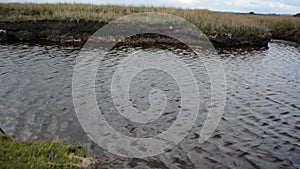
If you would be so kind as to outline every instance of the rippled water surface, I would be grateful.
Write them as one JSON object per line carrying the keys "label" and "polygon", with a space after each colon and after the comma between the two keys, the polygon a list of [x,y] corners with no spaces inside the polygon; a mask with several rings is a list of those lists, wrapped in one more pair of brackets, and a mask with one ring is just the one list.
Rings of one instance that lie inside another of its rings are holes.
{"label": "rippled water surface", "polygon": [[145,125],[134,123],[119,115],[111,99],[110,88],[111,78],[116,68],[128,54],[134,52],[146,55],[156,55],[165,53],[183,60],[193,72],[201,89],[200,93],[202,100],[198,120],[194,127],[184,140],[174,148],[161,155],[145,159],[127,159],[118,157],[102,150],[87,137],[77,119],[72,100],[72,75],[79,49],[63,47],[48,46],[4,45],[0,46],[0,126],[7,134],[14,135],[17,140],[52,139],[69,143],[82,144],[92,151],[104,161],[100,166],[119,168],[300,168],[300,48],[283,43],[271,42],[268,50],[255,50],[247,51],[243,50],[227,51],[220,52],[219,56],[210,56],[220,58],[224,66],[227,83],[227,97],[224,115],[217,129],[209,140],[202,144],[198,143],[199,134],[207,113],[210,101],[210,82],[205,68],[198,57],[186,51],[178,49],[172,49],[165,51],[159,49],[123,48],[112,52],[104,58],[99,67],[96,80],[96,97],[100,108],[109,124],[123,134],[133,137],[150,137],[167,130],[175,119],[180,108],[180,94],[178,86],[172,77],[165,72],[153,69],[141,72],[132,80],[130,98],[133,107],[144,112],[150,107],[148,96],[152,88],[157,88],[164,92],[168,101],[164,112],[157,120]]}

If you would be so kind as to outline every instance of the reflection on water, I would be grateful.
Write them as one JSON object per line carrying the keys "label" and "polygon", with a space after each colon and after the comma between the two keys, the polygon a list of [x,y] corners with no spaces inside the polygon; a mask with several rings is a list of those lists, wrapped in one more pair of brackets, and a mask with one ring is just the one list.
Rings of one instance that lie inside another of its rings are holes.
{"label": "reflection on water", "polygon": [[[205,119],[209,104],[210,84],[205,68],[196,56],[186,51],[175,49],[165,51],[181,59],[188,64],[195,76],[201,89],[201,96],[204,101],[200,110],[199,118],[191,132],[179,145],[159,156],[141,160],[135,159],[123,159],[101,150],[84,133],[76,117],[72,101],[72,75],[76,57],[79,53],[78,49],[50,46],[2,45],[0,52],[0,123],[3,130],[21,140],[44,139],[55,139],[67,142],[82,144],[110,162],[104,165],[120,168],[129,167],[156,168],[289,168],[293,167],[300,168],[300,52],[299,48],[282,43],[272,42],[268,50],[238,51],[223,51],[219,56],[223,62],[227,81],[227,97],[224,115],[212,138],[203,144],[197,142],[201,128]],[[161,117],[145,126],[137,123],[133,123],[118,114],[110,97],[110,84],[112,75],[116,67],[128,53],[141,51],[153,55],[163,51],[158,49],[122,48],[117,51],[112,52],[104,58],[99,67],[96,82],[96,91],[98,104],[109,124],[121,133],[133,137],[150,137],[167,130],[176,118],[180,105],[180,95],[178,87],[172,78],[164,72],[156,70],[150,70],[139,73],[131,83],[132,92],[130,96],[133,106],[137,109],[143,111],[150,107],[148,95],[152,88],[159,88],[165,93],[168,99],[168,103],[164,112]]]}

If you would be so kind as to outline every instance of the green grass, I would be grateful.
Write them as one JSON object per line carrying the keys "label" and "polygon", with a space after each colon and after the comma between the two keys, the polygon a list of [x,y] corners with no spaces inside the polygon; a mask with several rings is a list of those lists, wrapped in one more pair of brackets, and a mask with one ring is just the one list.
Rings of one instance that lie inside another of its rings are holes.
{"label": "green grass", "polygon": [[14,169],[21,168],[35,168],[39,169],[44,168],[87,168],[93,163],[94,159],[91,155],[81,149],[77,147],[72,146],[58,143],[53,141],[33,141],[21,142],[13,140],[12,138],[6,135],[0,135],[0,168]]}
{"label": "green grass", "polygon": [[213,35],[229,33],[241,35],[243,34],[254,35],[268,35],[273,30],[283,30],[288,31],[293,30],[300,33],[300,18],[286,15],[275,15],[241,14],[217,12],[197,9],[197,10],[175,8],[155,7],[146,7],[142,6],[138,7],[130,6],[106,5],[73,4],[67,4],[63,3],[55,4],[42,4],[28,3],[24,4],[14,3],[0,3],[0,21],[26,21],[49,20],[64,20],[75,21],[84,20],[91,21],[108,22],[120,17],[134,13],[145,12],[158,12],[172,14],[183,18],[189,21],[201,29],[205,34]]}

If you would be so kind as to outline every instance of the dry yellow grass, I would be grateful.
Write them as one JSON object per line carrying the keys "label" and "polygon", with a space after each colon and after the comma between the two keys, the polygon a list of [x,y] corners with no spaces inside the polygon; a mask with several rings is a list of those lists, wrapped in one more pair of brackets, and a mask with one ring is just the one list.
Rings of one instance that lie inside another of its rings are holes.
{"label": "dry yellow grass", "polygon": [[86,20],[108,22],[122,16],[134,13],[143,12],[159,12],[171,14],[181,17],[189,21],[199,27],[203,32],[211,34],[224,33],[234,33],[259,34],[265,34],[273,30],[294,30],[300,33],[300,18],[291,16],[263,15],[237,14],[230,13],[214,12],[206,10],[195,10],[174,8],[156,7],[138,7],[128,6],[106,5],[71,4],[39,4],[29,3],[25,4],[11,3],[0,3],[0,21],[4,21],[45,20]]}

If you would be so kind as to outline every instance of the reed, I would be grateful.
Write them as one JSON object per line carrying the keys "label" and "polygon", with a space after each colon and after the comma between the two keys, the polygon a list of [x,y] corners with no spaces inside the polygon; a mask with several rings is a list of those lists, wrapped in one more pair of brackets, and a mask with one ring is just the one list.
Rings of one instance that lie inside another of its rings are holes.
{"label": "reed", "polygon": [[296,32],[300,32],[300,18],[286,15],[276,15],[242,14],[218,12],[214,12],[207,10],[202,10],[198,9],[196,10],[175,8],[157,7],[149,7],[141,6],[137,7],[133,6],[103,5],[77,4],[68,4],[64,3],[54,4],[43,4],[29,3],[25,4],[13,3],[0,3],[0,21],[8,21],[12,22],[17,21],[27,21],[50,20],[64,20],[77,21],[82,20],[107,22],[111,21],[119,17],[135,13],[144,12],[160,12],[175,15],[183,18],[189,21],[201,29],[205,33],[211,34],[228,33],[251,34],[257,35],[260,34],[266,34],[273,30],[295,30]]}

